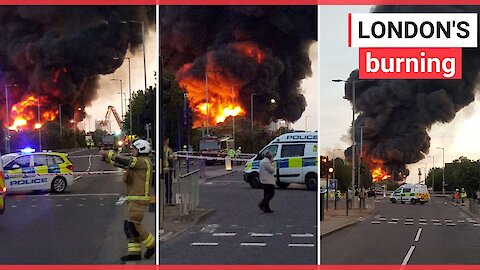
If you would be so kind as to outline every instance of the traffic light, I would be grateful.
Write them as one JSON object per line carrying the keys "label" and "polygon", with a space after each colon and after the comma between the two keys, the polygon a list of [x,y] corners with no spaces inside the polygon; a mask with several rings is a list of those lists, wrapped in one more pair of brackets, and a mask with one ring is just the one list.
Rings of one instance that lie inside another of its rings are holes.
{"label": "traffic light", "polygon": [[170,89],[171,85],[171,81],[169,79],[163,78],[162,79],[161,85],[162,87],[161,89],[163,93],[163,102],[164,104],[168,104],[170,102],[171,98],[171,93]]}
{"label": "traffic light", "polygon": [[329,169],[328,164],[328,156],[320,156],[320,162],[321,160],[320,167],[320,177],[323,178],[327,178],[329,173],[328,170]]}

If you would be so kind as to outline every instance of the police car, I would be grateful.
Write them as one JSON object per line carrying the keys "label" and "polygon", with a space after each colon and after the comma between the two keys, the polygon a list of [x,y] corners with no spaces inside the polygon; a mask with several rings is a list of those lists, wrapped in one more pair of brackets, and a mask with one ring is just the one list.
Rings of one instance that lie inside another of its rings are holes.
{"label": "police car", "polygon": [[2,164],[3,164],[1,158],[0,161],[0,214],[3,214],[5,210],[5,203],[6,189],[4,179],[3,167]]}
{"label": "police car", "polygon": [[260,188],[259,173],[259,162],[263,159],[266,152],[271,152],[273,156],[276,170],[274,175],[276,179],[276,183],[279,188],[284,189],[288,187],[291,183],[298,183],[305,184],[308,190],[316,190],[318,180],[318,160],[317,156],[318,136],[317,132],[296,132],[284,134],[276,138],[266,146],[254,157],[245,163],[244,176],[244,180],[253,188]]}
{"label": "police car", "polygon": [[9,192],[24,192],[42,190],[48,190],[54,193],[61,193],[65,191],[68,186],[72,185],[74,181],[73,172],[73,165],[67,157],[67,153],[49,152],[34,152],[34,149],[26,148],[20,153],[10,154],[2,156],[3,164],[3,168],[5,175],[5,186]]}

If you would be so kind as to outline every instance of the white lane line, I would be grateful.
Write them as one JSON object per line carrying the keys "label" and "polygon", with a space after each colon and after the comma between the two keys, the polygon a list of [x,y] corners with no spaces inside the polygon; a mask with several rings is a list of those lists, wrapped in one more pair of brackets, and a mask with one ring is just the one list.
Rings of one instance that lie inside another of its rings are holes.
{"label": "white lane line", "polygon": [[450,226],[456,226],[456,224],[454,223],[448,223],[445,225]]}
{"label": "white lane line", "polygon": [[313,247],[316,245],[314,244],[290,244],[287,246],[292,247]]}
{"label": "white lane line", "polygon": [[419,228],[418,230],[414,241],[417,242],[419,241],[420,235],[422,231],[422,228]]}
{"label": "white lane line", "polygon": [[474,224],[472,225],[476,227],[480,226],[480,223],[476,223]]}
{"label": "white lane line", "polygon": [[16,208],[18,206],[16,205],[11,205],[12,208]]}
{"label": "white lane line", "polygon": [[221,237],[237,236],[236,235],[236,233],[213,233],[212,236]]}
{"label": "white lane line", "polygon": [[263,247],[267,245],[266,243],[247,243],[243,242],[239,245],[244,246],[250,246]]}
{"label": "white lane line", "polygon": [[217,246],[220,244],[218,243],[214,243],[198,242],[193,242],[192,241],[191,246]]}
{"label": "white lane line", "polygon": [[253,237],[272,237],[273,235],[273,233],[250,233],[250,236]]}
{"label": "white lane line", "polygon": [[37,206],[35,205],[31,205],[32,208],[35,208]]}
{"label": "white lane line", "polygon": [[60,204],[55,205],[58,207],[59,207],[63,206]]}
{"label": "white lane line", "polygon": [[302,234],[291,234],[291,237],[314,237],[314,234],[309,233],[306,233]]}
{"label": "white lane line", "polygon": [[77,206],[81,207],[85,205],[83,204],[78,204]]}
{"label": "white lane line", "polygon": [[89,172],[91,168],[92,162],[91,163],[92,154],[90,154],[89,157],[88,161],[89,163],[88,167],[86,171]]}
{"label": "white lane line", "polygon": [[408,262],[411,256],[412,255],[415,248],[415,246],[411,246],[404,259],[402,263],[402,265],[407,265]]}
{"label": "white lane line", "polygon": [[465,221],[463,220],[457,220],[457,223],[465,223]]}
{"label": "white lane line", "polygon": [[427,223],[425,222],[419,222],[419,225],[427,225]]}
{"label": "white lane line", "polygon": [[385,221],[388,219],[385,217],[381,217],[377,219],[380,221]]}
{"label": "white lane line", "polygon": [[404,225],[413,225],[413,222],[405,222]]}
{"label": "white lane line", "polygon": [[392,218],[391,221],[397,221],[398,223],[399,219],[397,218]]}
{"label": "white lane line", "polygon": [[395,221],[389,221],[388,224],[397,224],[397,222]]}
{"label": "white lane line", "polygon": [[442,226],[442,224],[440,223],[433,223],[434,226]]}
{"label": "white lane line", "polygon": [[426,219],[419,219],[419,222],[426,222]]}
{"label": "white lane line", "polygon": [[371,224],[381,224],[380,221],[371,221]]}

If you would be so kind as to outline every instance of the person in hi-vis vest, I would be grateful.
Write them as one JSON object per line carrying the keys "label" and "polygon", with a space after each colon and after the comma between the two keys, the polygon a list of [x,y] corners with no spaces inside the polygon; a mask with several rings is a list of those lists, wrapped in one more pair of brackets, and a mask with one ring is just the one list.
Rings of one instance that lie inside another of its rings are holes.
{"label": "person in hi-vis vest", "polygon": [[153,174],[152,163],[148,155],[151,153],[151,147],[149,142],[145,140],[138,140],[132,143],[132,156],[121,156],[117,154],[112,150],[108,151],[101,150],[100,155],[104,157],[106,162],[118,167],[126,169],[126,175],[125,179],[126,187],[126,206],[124,226],[124,231],[128,240],[128,254],[120,258],[123,262],[128,261],[141,260],[142,244],[147,248],[144,254],[145,259],[151,258],[155,253],[155,239],[152,233],[148,232],[142,224],[145,212],[150,202],[150,184]]}

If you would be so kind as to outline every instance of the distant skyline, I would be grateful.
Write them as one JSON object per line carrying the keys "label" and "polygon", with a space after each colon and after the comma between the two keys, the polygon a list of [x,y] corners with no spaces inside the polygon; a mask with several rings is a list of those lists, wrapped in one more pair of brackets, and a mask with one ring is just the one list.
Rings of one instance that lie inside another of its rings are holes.
{"label": "distant skyline", "polygon": [[[370,11],[371,6],[321,6],[320,11],[320,56],[320,145],[321,153],[333,157],[333,149],[339,148],[343,151],[336,151],[336,156],[344,157],[343,152],[351,143],[349,132],[352,119],[352,106],[347,100],[343,99],[344,93],[344,83],[334,83],[331,79],[347,79],[352,71],[358,66],[358,48],[348,48],[347,44],[348,20],[348,13],[366,13]],[[428,132],[431,138],[429,155],[435,159],[435,167],[443,167],[442,160],[442,150],[436,147],[445,147],[445,164],[463,155],[474,160],[480,159],[480,153],[478,149],[479,144],[475,139],[480,133],[480,105],[478,101],[479,96],[477,92],[477,100],[459,112],[451,123],[443,124],[435,124]],[[418,183],[418,169],[422,169],[422,181],[424,177],[425,163],[427,163],[427,173],[433,164],[433,158],[427,158],[415,164],[408,165],[410,172],[407,182]]]}

